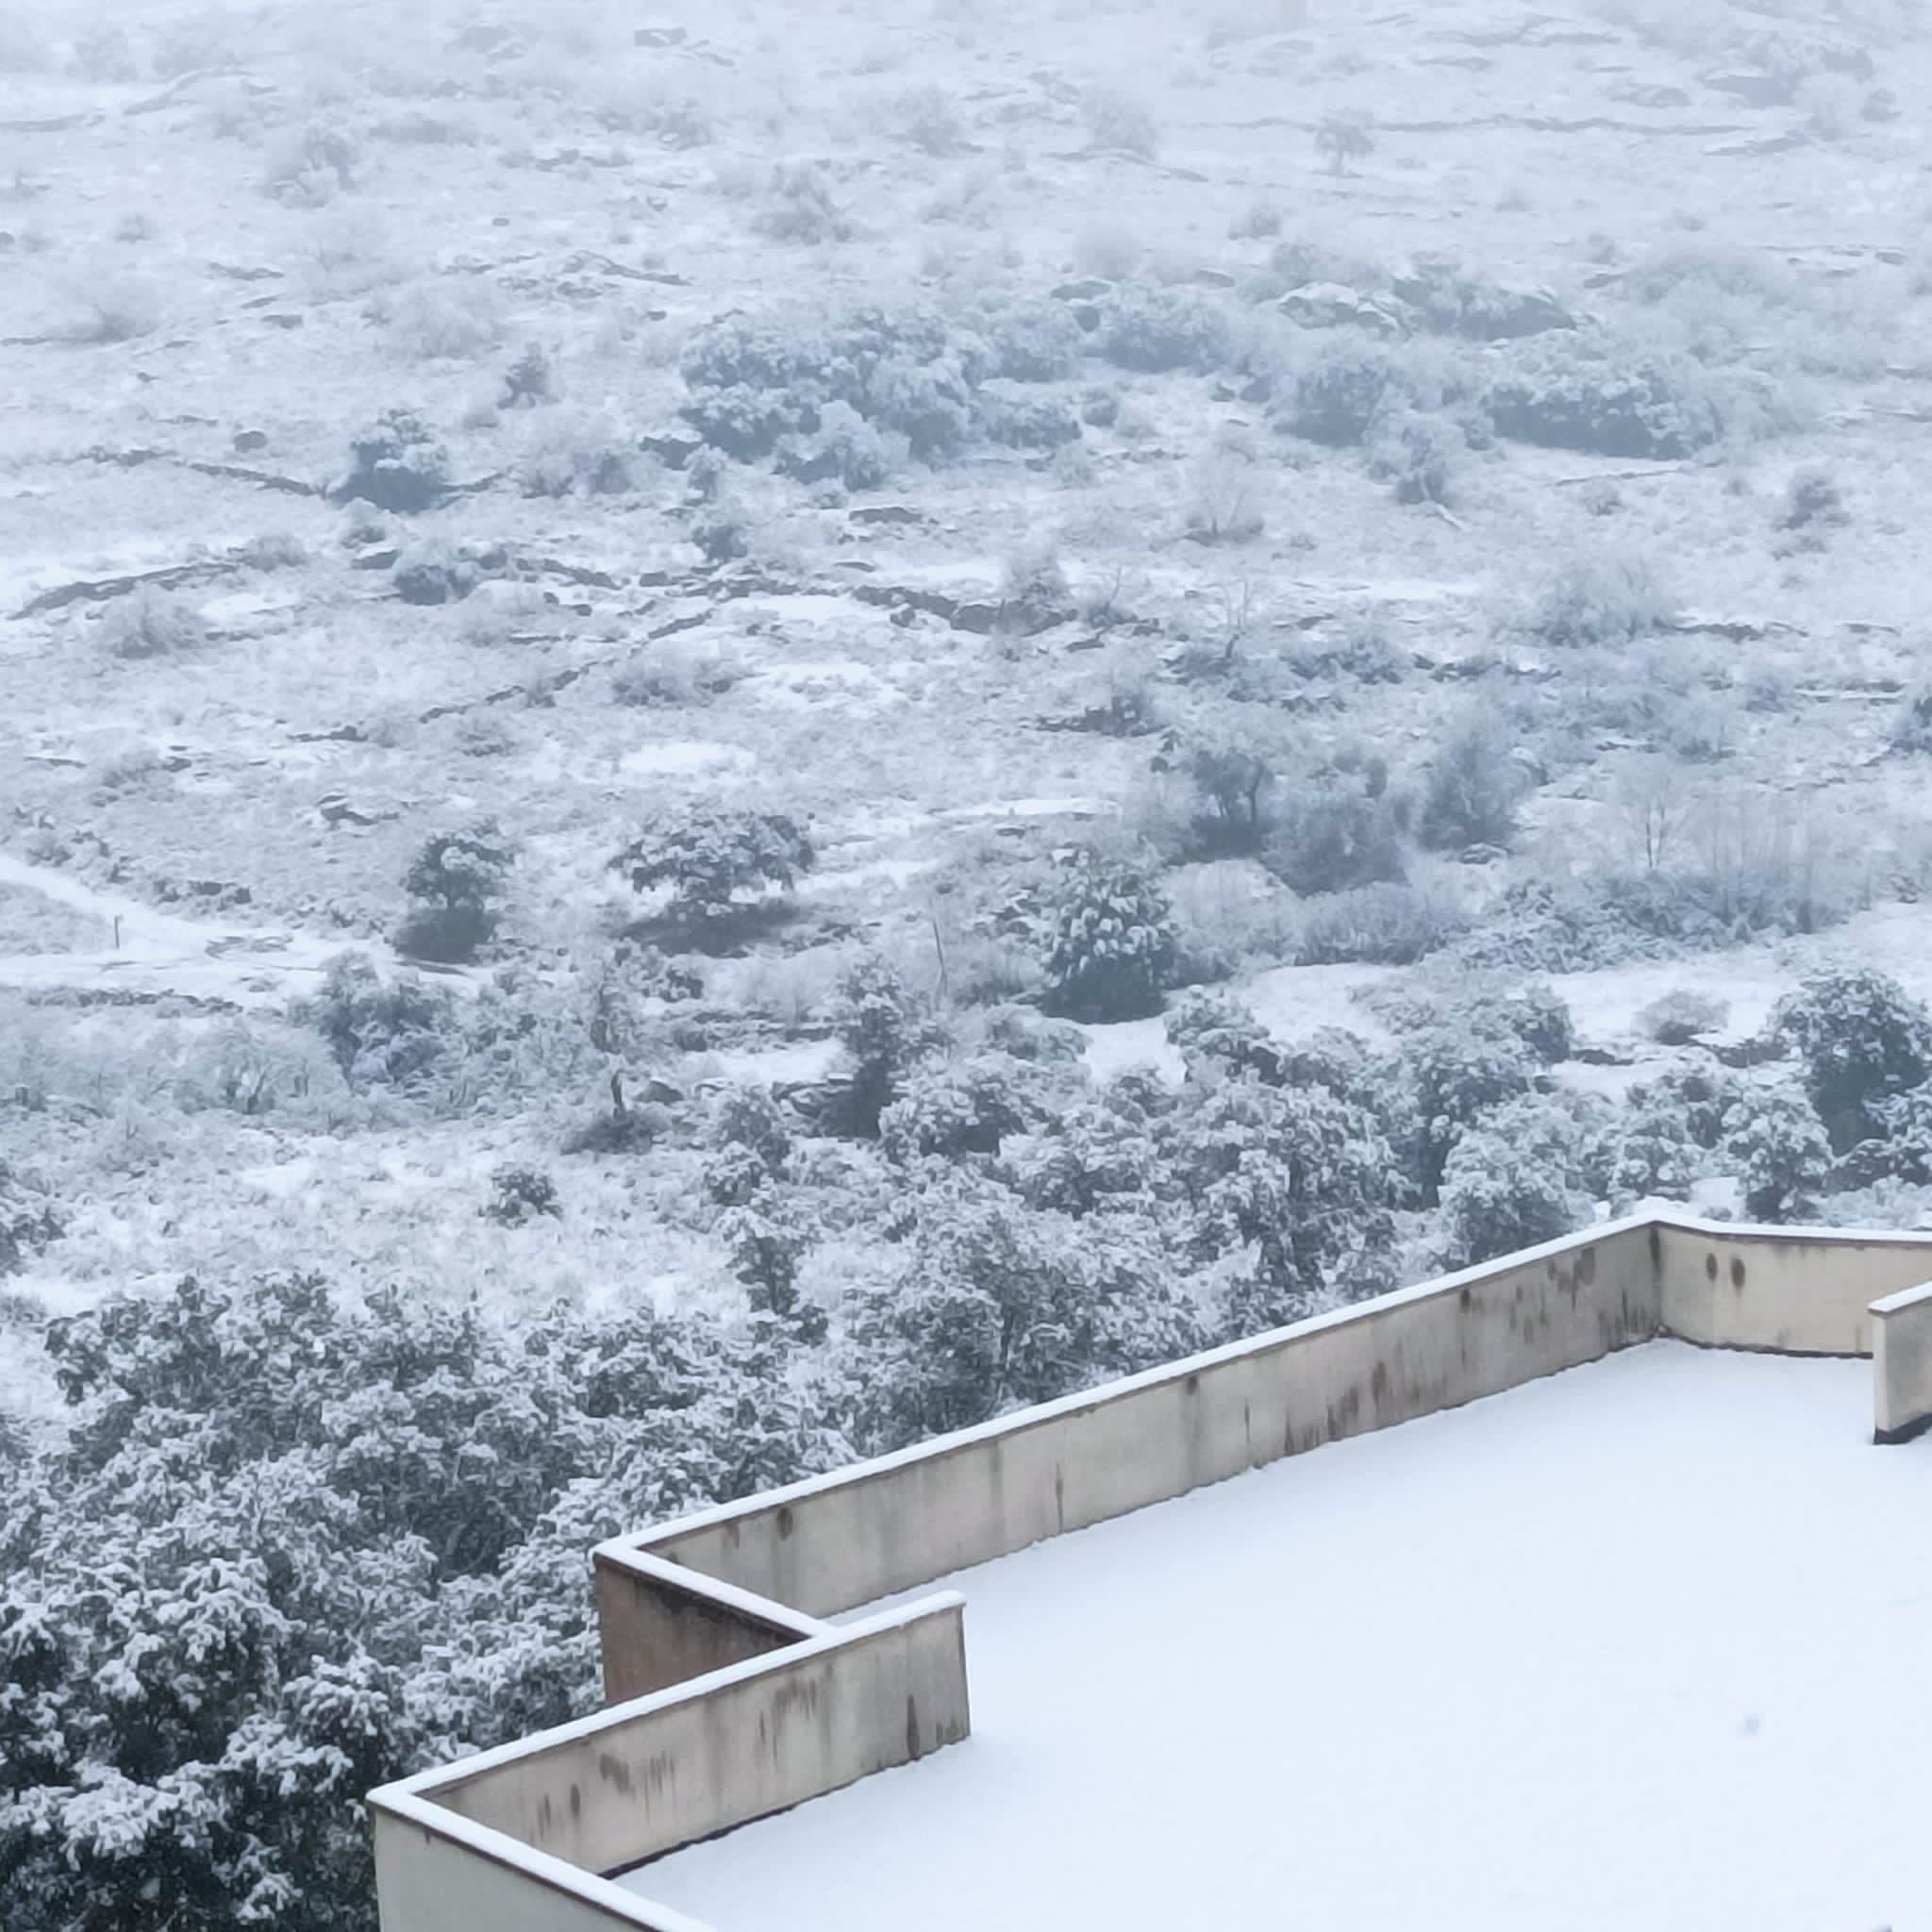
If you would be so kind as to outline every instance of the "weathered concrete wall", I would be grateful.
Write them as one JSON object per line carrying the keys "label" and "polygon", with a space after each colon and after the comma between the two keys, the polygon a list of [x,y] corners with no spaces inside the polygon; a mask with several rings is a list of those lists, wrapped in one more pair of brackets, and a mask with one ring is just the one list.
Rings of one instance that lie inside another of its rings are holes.
{"label": "weathered concrete wall", "polygon": [[420,1818],[371,1802],[381,1932],[614,1932],[621,1927],[644,1927],[656,1932],[709,1932],[695,1923],[589,1874],[568,1870],[545,1871],[553,1861],[524,1856],[518,1847],[489,1848],[468,1837],[455,1837],[449,1821],[434,1818],[435,1807],[409,1807]]}
{"label": "weathered concrete wall", "polygon": [[818,1617],[847,1610],[1058,1534],[1133,1510],[1316,1445],[1450,1407],[1590,1360],[1654,1336],[1658,1324],[1657,1277],[1649,1223],[1624,1222],[1334,1313],[867,1464],[718,1510],[611,1547],[646,1550]]}
{"label": "weathered concrete wall", "polygon": [[462,1818],[587,1871],[608,1872],[832,1790],[878,1770],[907,1762],[964,1738],[970,1729],[960,1598],[948,1594],[851,1625],[514,1746],[470,1760],[415,1790]]}
{"label": "weathered concrete wall", "polygon": [[966,1736],[969,1720],[959,1599],[948,1596],[841,1627],[820,1619],[1306,1449],[1489,1395],[1666,1333],[1710,1345],[1826,1354],[1874,1353],[1881,1440],[1932,1420],[1932,1237],[1713,1226],[1668,1215],[1606,1225],[1585,1234],[605,1546],[597,1554],[597,1600],[615,1709],[374,1795],[384,1932],[608,1932],[614,1925],[704,1931],[596,1875],[812,1797]]}
{"label": "weathered concrete wall", "polygon": [[1883,1444],[1909,1441],[1932,1426],[1932,1282],[1881,1299],[1872,1306],[1874,1387],[1874,1439]]}
{"label": "weathered concrete wall", "polygon": [[774,1603],[640,1551],[604,1549],[596,1553],[593,1577],[606,1701],[621,1703],[823,1634],[827,1626]]}
{"label": "weathered concrete wall", "polygon": [[1724,1228],[1663,1218],[1658,1223],[1661,1319],[1666,1333],[1705,1345],[1801,1354],[1865,1355],[1872,1353],[1872,1324],[1867,1310],[1873,1301],[1932,1277],[1932,1237],[1789,1228]]}

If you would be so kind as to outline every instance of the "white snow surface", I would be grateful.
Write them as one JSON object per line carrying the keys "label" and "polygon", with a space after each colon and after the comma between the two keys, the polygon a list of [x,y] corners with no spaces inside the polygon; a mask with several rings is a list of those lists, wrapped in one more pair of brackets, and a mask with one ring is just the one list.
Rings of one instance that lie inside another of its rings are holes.
{"label": "white snow surface", "polygon": [[1657,1342],[1461,1409],[1335,1445],[945,1579],[964,1592],[974,1734],[966,1743],[639,1870],[626,1883],[725,1932],[998,1932],[1003,1928],[1261,1926],[1313,1932],[1877,1932],[1932,1928],[1932,1840],[1923,1803],[1932,1690],[1923,1631],[1932,1602],[1932,1439],[1889,1450],[1870,1445],[1870,1364],[1715,1354]]}

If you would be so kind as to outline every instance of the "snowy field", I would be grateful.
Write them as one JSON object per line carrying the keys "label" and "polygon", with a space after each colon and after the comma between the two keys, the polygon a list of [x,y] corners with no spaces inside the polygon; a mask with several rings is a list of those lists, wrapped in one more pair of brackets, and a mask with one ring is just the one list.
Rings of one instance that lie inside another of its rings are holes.
{"label": "snowy field", "polygon": [[1932,1579],[1932,1442],[1883,1452],[1869,1445],[1870,1364],[1710,1354],[1660,1342],[1459,1410],[1338,1445],[963,1574],[974,1734],[964,1745],[641,1870],[637,1889],[728,1932],[998,1932],[1007,1927],[1305,1926],[1310,1932],[1877,1932],[1932,1927],[1932,1839],[1924,1826],[1924,1747],[1932,1709],[1923,1635]]}

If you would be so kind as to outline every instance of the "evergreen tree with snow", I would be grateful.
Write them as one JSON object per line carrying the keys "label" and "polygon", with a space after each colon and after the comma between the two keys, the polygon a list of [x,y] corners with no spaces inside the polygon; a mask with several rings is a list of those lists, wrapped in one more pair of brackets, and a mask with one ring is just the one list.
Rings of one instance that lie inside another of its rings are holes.
{"label": "evergreen tree with snow", "polygon": [[1174,966],[1178,942],[1169,901],[1150,874],[1130,860],[1108,857],[1089,848],[1070,862],[1047,908],[1045,967],[1048,1010],[1079,1021],[1112,1022],[1143,1017],[1158,1011]]}

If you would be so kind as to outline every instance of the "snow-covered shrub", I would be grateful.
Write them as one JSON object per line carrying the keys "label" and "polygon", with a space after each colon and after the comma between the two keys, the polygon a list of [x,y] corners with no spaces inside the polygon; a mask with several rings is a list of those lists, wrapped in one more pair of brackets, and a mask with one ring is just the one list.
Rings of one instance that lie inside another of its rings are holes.
{"label": "snow-covered shrub", "polygon": [[81,30],[75,36],[68,69],[77,78],[99,84],[121,85],[136,81],[141,74],[126,29],[119,25],[102,21]]}
{"label": "snow-covered shrub", "polygon": [[1636,1024],[1643,1036],[1663,1045],[1679,1046],[1722,1029],[1729,1013],[1728,1003],[1714,996],[1683,990],[1662,995],[1637,1013]]}
{"label": "snow-covered shrub", "polygon": [[795,1147],[791,1125],[769,1088],[734,1083],[714,1100],[705,1124],[705,1137],[708,1149],[703,1182],[707,1195],[720,1206],[741,1205],[767,1187],[786,1178]]}
{"label": "snow-covered shrub", "polygon": [[1431,503],[1445,505],[1454,502],[1457,476],[1465,464],[1470,442],[1462,428],[1443,417],[1405,408],[1391,411],[1376,425],[1370,461],[1374,474],[1390,481],[1398,503]]}
{"label": "snow-covered shrub", "polygon": [[1803,1218],[1830,1177],[1832,1148],[1824,1124],[1805,1093],[1792,1088],[1751,1089],[1725,1113],[1724,1153],[1735,1168],[1748,1214],[1760,1221],[1778,1223]]}
{"label": "snow-covered shrub", "polygon": [[496,350],[504,334],[497,304],[488,285],[469,281],[459,285],[436,279],[414,282],[379,297],[370,305],[370,316],[384,327],[390,347],[406,359],[474,361]]}
{"label": "snow-covered shrub", "polygon": [[19,1271],[28,1256],[45,1247],[59,1238],[64,1226],[45,1191],[21,1175],[4,1160],[0,1160],[0,1278]]}
{"label": "snow-covered shrub", "polygon": [[1846,518],[1841,492],[1831,472],[1819,466],[1807,466],[1794,473],[1789,481],[1777,521],[1780,528],[1792,531],[1844,524]]}
{"label": "snow-covered shrub", "polygon": [[550,358],[541,343],[533,341],[526,344],[507,370],[499,398],[499,407],[507,408],[535,407],[556,400],[555,376]]}
{"label": "snow-covered shrub", "polygon": [[1272,240],[1281,235],[1286,216],[1279,204],[1264,197],[1257,200],[1232,221],[1228,230],[1229,240]]}
{"label": "snow-covered shrub", "polygon": [[889,1159],[902,1165],[935,1157],[954,1163],[970,1155],[997,1156],[1006,1138],[1026,1128],[1030,1112],[1018,1081],[1024,1064],[1003,1055],[984,1054],[962,1062],[933,1062],[911,1071],[898,1098],[883,1110],[879,1123],[880,1143]]}
{"label": "snow-covered shrub", "polygon": [[1668,624],[1675,616],[1675,604],[1646,559],[1635,555],[1607,555],[1574,559],[1562,565],[1526,612],[1523,623],[1526,633],[1552,648],[1606,648],[1631,643]]}
{"label": "snow-covered shrub", "polygon": [[1574,1022],[1568,1006],[1547,982],[1530,981],[1505,991],[1485,992],[1474,1009],[1493,1016],[1513,1032],[1544,1066],[1553,1066],[1573,1057],[1576,1044]]}
{"label": "snow-covered shrub", "polygon": [[321,1033],[351,1088],[388,1087],[408,1093],[422,1093],[450,1043],[456,1025],[447,996],[407,975],[385,980],[366,956],[350,953],[332,960],[318,994],[297,1010]]}
{"label": "snow-covered shrub", "polygon": [[754,1313],[777,1323],[793,1341],[809,1344],[823,1341],[829,1324],[825,1309],[802,1296],[797,1287],[800,1266],[808,1244],[804,1228],[774,1193],[767,1192],[723,1208],[713,1229],[729,1253],[734,1274],[745,1289]]}
{"label": "snow-covered shrub", "polygon": [[198,648],[207,641],[207,630],[199,610],[175,594],[144,585],[109,607],[100,622],[99,638],[103,648],[117,658],[135,659],[177,656]]}
{"label": "snow-covered shrub", "polygon": [[1308,910],[1293,958],[1297,964],[1363,963],[1407,965],[1438,951],[1457,939],[1467,929],[1467,917],[1452,898],[1409,884],[1383,883],[1325,894]]}
{"label": "snow-covered shrub", "polygon": [[303,567],[309,559],[308,548],[302,539],[291,532],[273,530],[262,532],[248,541],[241,549],[241,560],[249,568],[266,573]]}
{"label": "snow-covered shrub", "polygon": [[341,129],[312,123],[280,142],[273,151],[262,178],[262,192],[287,205],[312,208],[324,207],[355,185],[358,156],[355,142]]}
{"label": "snow-covered shrub", "polygon": [[1174,841],[1177,857],[1206,858],[1254,853],[1271,827],[1270,797],[1277,779],[1274,758],[1257,740],[1241,732],[1210,737],[1175,760],[1191,792],[1188,823],[1182,835]]}
{"label": "snow-covered shrub", "polygon": [[955,153],[965,142],[965,124],[954,97],[937,83],[908,89],[890,103],[888,121],[895,137],[929,155],[937,157]]}
{"label": "snow-covered shrub", "polygon": [[1859,308],[1834,296],[1829,283],[1800,275],[1768,252],[1697,244],[1660,252],[1636,264],[1616,285],[1620,298],[1644,305],[1647,332],[1672,343],[1683,355],[1714,371],[1727,371],[1772,357],[1804,370],[1868,376],[1884,358],[1884,338]]}
{"label": "snow-covered shrub", "polygon": [[1072,592],[1057,551],[1047,542],[1036,540],[1011,553],[1003,562],[1000,591],[1002,623],[1009,628],[1030,631],[1062,619],[1072,608]]}
{"label": "snow-covered shrub", "polygon": [[759,318],[727,317],[695,333],[683,351],[680,365],[689,398],[682,412],[710,445],[744,462],[769,455],[786,436],[816,433],[825,406],[841,402],[880,430],[905,437],[910,454],[926,461],[951,454],[967,441],[973,417],[968,351],[983,364],[986,354],[936,315],[914,310],[892,312],[874,308],[851,310],[828,321],[796,310]]}
{"label": "snow-covered shrub", "polygon": [[1130,860],[1108,857],[1090,848],[1076,855],[1063,872],[1047,909],[1045,958],[1047,1010],[1076,1020],[1107,1022],[1137,1018],[1158,1011],[1174,962],[1176,936],[1168,899],[1151,874]]}
{"label": "snow-covered shrub", "polygon": [[1510,440],[1624,458],[1668,459],[1685,457],[1732,436],[1742,438],[1767,434],[1790,419],[1790,409],[1764,375],[1746,369],[1709,370],[1687,357],[1618,342],[1585,331],[1541,336],[1513,348],[1484,391],[1483,405],[1497,433]]}
{"label": "snow-covered shrub", "polygon": [[161,288],[148,276],[97,266],[85,271],[69,286],[68,294],[72,317],[66,331],[71,340],[81,343],[108,344],[129,341],[151,334],[159,326],[163,312]]}
{"label": "snow-covered shrub", "polygon": [[1149,161],[1158,156],[1160,133],[1151,111],[1143,102],[1110,88],[1090,88],[1081,98],[1081,112],[1092,148],[1123,152]]}
{"label": "snow-covered shrub", "polygon": [[351,468],[339,492],[343,498],[364,500],[383,509],[405,513],[425,510],[441,500],[449,485],[449,456],[441,440],[413,409],[391,408],[351,441]]}
{"label": "snow-covered shrub", "polygon": [[1932,752],[1932,686],[1923,686],[1907,693],[1901,705],[1891,729],[1890,741],[1896,750],[1913,753]]}
{"label": "snow-covered shrub", "polygon": [[1607,1191],[1613,1208],[1621,1213],[1638,1201],[1650,1198],[1686,1199],[1691,1188],[1708,1170],[1707,1156],[1691,1136],[1682,1115],[1669,1107],[1646,1107],[1632,1102],[1627,1105],[1608,1138]]}
{"label": "snow-covered shrub", "polygon": [[1213,453],[1194,467],[1184,520],[1187,535],[1195,542],[1210,545],[1248,543],[1260,537],[1266,525],[1258,504],[1256,464],[1232,451]]}
{"label": "snow-covered shrub", "polygon": [[1484,341],[1505,341],[1575,327],[1575,321],[1547,290],[1507,286],[1467,270],[1450,257],[1424,257],[1392,279],[1393,293],[1431,329]]}
{"label": "snow-covered shrub", "polygon": [[1651,1081],[1633,1085],[1626,1096],[1626,1108],[1633,1116],[1652,1116],[1678,1123],[1692,1144],[1707,1152],[1717,1148],[1723,1140],[1724,1116],[1747,1092],[1742,1078],[1707,1055],[1672,1068]]}
{"label": "snow-covered shrub", "polygon": [[1341,109],[1325,115],[1315,128],[1314,144],[1331,173],[1339,175],[1350,173],[1355,164],[1365,159],[1374,152],[1375,144],[1374,124],[1365,112],[1356,109]]}
{"label": "snow-covered shrub", "polygon": [[1230,352],[1230,327],[1225,308],[1202,291],[1136,282],[1112,291],[1104,301],[1094,341],[1095,351],[1118,367],[1150,373],[1188,370],[1205,374],[1224,366]]}
{"label": "snow-covered shrub", "polygon": [[972,397],[956,351],[949,349],[927,360],[891,355],[879,361],[871,372],[864,396],[864,409],[880,426],[905,436],[912,454],[928,462],[954,454],[968,441],[972,421]]}
{"label": "snow-covered shrub", "polygon": [[816,858],[809,838],[796,820],[785,814],[699,808],[679,822],[640,835],[609,861],[611,870],[622,873],[638,893],[663,891],[665,917],[700,934],[716,934],[773,892],[791,893],[798,875],[810,870]]}
{"label": "snow-covered shrub", "polygon": [[989,441],[1013,448],[1050,451],[1081,440],[1081,422],[1070,403],[1061,397],[1046,395],[1006,378],[993,378],[980,386],[974,397],[974,420],[978,432]]}
{"label": "snow-covered shrub", "polygon": [[1261,863],[1293,891],[1303,896],[1347,891],[1363,887],[1403,881],[1407,868],[1395,807],[1386,789],[1386,772],[1373,759],[1354,769],[1339,765],[1280,791],[1274,809],[1274,822],[1260,849]]}
{"label": "snow-covered shrub", "polygon": [[1454,851],[1476,846],[1507,847],[1515,837],[1518,805],[1525,788],[1523,771],[1509,758],[1507,739],[1502,729],[1487,713],[1472,712],[1447,729],[1425,772],[1416,808],[1415,835],[1431,849]]}
{"label": "snow-covered shrub", "polygon": [[708,564],[721,565],[748,557],[757,526],[751,510],[739,496],[720,494],[716,499],[695,503],[686,516],[686,531],[691,541]]}
{"label": "snow-covered shrub", "polygon": [[443,539],[432,537],[414,541],[403,548],[391,572],[391,586],[403,603],[419,606],[436,606],[459,602],[475,588],[481,576],[475,561]]}
{"label": "snow-covered shrub", "polygon": [[1870,968],[1844,967],[1810,975],[1776,1005],[1766,1032],[1776,1047],[1800,1058],[1810,1101],[1830,1135],[1832,1150],[1840,1153],[1884,1130],[1883,1104],[1924,1084],[1932,1071],[1932,1014],[1890,976]]}
{"label": "snow-covered shrub", "polygon": [[520,1226],[541,1216],[561,1217],[562,1208],[554,1179],[543,1170],[508,1163],[491,1171],[490,1199],[478,1212],[506,1226]]}
{"label": "snow-covered shrub", "polygon": [[968,372],[976,381],[998,375],[1021,383],[1059,380],[1074,374],[1085,353],[1085,339],[1067,304],[1047,298],[1016,297],[1008,299],[987,299],[964,319],[982,347],[968,364]]}
{"label": "snow-covered shrub", "polygon": [[864,491],[879,489],[908,458],[910,445],[904,435],[879,429],[843,401],[832,400],[818,409],[816,428],[786,435],[777,445],[774,466],[778,473],[805,483],[834,480],[847,489]]}
{"label": "snow-covered shrub", "polygon": [[1250,1074],[1271,1085],[1280,1081],[1288,1059],[1288,1049],[1258,1022],[1247,1007],[1228,995],[1196,989],[1184,993],[1167,1011],[1164,1025],[1166,1039],[1181,1055],[1189,1082],[1203,1082]]}
{"label": "snow-covered shrub", "polygon": [[1293,436],[1332,447],[1354,446],[1368,441],[1391,410],[1421,400],[1407,380],[1408,353],[1357,331],[1330,331],[1290,374],[1273,414],[1276,425]]}
{"label": "snow-covered shrub", "polygon": [[752,225],[758,233],[770,240],[809,245],[850,240],[857,231],[848,214],[838,202],[822,170],[809,161],[777,165]]}
{"label": "snow-covered shrub", "polygon": [[580,492],[589,495],[623,495],[636,488],[639,458],[637,440],[628,429],[605,410],[564,408],[545,411],[517,466],[517,480],[525,495],[558,498]]}

